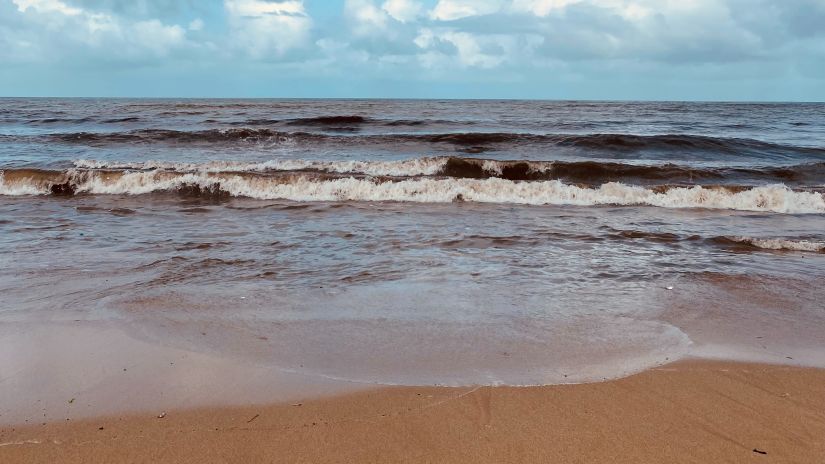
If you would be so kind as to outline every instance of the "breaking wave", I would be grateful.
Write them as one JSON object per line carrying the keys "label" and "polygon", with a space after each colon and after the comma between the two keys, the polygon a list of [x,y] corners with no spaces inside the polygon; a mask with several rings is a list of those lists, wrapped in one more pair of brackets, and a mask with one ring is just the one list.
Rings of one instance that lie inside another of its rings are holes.
{"label": "breaking wave", "polygon": [[671,208],[703,208],[802,214],[806,213],[825,214],[825,195],[814,191],[795,191],[781,184],[742,188],[704,187],[649,187],[613,182],[591,187],[570,184],[557,180],[525,182],[499,178],[435,178],[431,177],[398,179],[379,177],[336,176],[289,172],[278,174],[215,172],[202,172],[99,170],[73,169],[66,171],[20,170],[5,170],[0,177],[0,195],[146,194],[157,192],[178,192],[198,195],[246,197],[258,199],[278,199],[298,201],[384,201],[441,203],[457,201],[538,205],[641,205]]}
{"label": "breaking wave", "polygon": [[180,172],[253,172],[312,171],[345,174],[361,174],[375,176],[410,177],[419,176],[444,176],[458,178],[500,178],[519,181],[558,180],[574,183],[593,185],[619,181],[627,183],[647,185],[658,183],[722,184],[729,183],[780,183],[817,186],[825,183],[825,163],[813,163],[779,167],[724,167],[716,168],[687,166],[673,164],[647,165],[594,161],[541,161],[499,160],[451,157],[426,157],[395,161],[363,161],[359,160],[327,161],[292,159],[280,159],[258,162],[215,161],[203,163],[188,163],[157,161],[127,162],[86,160],[78,160],[73,163],[76,168],[94,169],[166,170]]}
{"label": "breaking wave", "polygon": [[712,239],[714,243],[725,246],[743,250],[757,249],[783,251],[799,251],[825,253],[825,241],[821,241],[809,239],[760,238],[737,236],[723,236]]}
{"label": "breaking wave", "polygon": [[362,174],[377,176],[415,176],[440,174],[449,158],[439,157],[426,157],[397,161],[362,161],[358,160],[336,161],[303,160],[299,159],[279,159],[260,162],[213,161],[204,163],[188,163],[157,161],[129,162],[88,160],[84,159],[74,161],[74,166],[83,169],[152,170],[165,170],[185,173],[190,172],[267,172],[290,171],[314,171],[336,173]]}

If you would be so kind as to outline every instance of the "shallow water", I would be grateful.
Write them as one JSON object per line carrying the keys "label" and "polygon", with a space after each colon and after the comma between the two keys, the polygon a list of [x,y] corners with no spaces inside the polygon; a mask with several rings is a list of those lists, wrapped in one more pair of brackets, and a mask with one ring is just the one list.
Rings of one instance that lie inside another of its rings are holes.
{"label": "shallow water", "polygon": [[18,331],[44,324],[76,322],[115,327],[144,342],[318,378],[385,384],[537,384],[579,382],[619,376],[689,355],[825,366],[825,233],[825,105],[533,102],[134,100],[14,100],[0,100],[0,293],[0,321]]}

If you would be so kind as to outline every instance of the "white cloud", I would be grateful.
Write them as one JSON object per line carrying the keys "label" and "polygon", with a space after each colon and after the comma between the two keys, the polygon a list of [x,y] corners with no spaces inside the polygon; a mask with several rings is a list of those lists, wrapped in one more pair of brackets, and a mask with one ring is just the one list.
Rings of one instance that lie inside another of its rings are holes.
{"label": "white cloud", "polygon": [[414,21],[416,19],[420,16],[423,10],[423,5],[417,1],[411,0],[388,0],[382,4],[382,9],[394,19],[403,23]]}
{"label": "white cloud", "polygon": [[171,49],[184,43],[185,41],[185,30],[178,25],[166,26],[156,19],[152,20],[135,22],[131,27],[130,34],[133,41],[147,48],[157,55],[161,56],[167,54]]}
{"label": "white cloud", "polygon": [[573,5],[581,5],[595,7],[609,10],[626,19],[633,20],[641,19],[651,15],[655,10],[664,13],[695,8],[702,0],[684,0],[680,1],[664,0],[513,0],[510,7],[511,11],[522,13],[531,13],[540,17],[544,17],[554,13],[561,12]]}
{"label": "white cloud", "polygon": [[[290,69],[290,75],[317,75],[348,75],[358,70],[360,80],[380,76],[389,80],[440,79],[496,79],[507,75],[536,83],[545,80],[547,66],[557,66],[601,79],[615,70],[629,76],[647,76],[655,70],[667,79],[690,75],[702,76],[707,68],[729,80],[755,75],[752,70],[765,69],[764,77],[803,74],[814,81],[823,75],[825,4],[819,0],[569,0],[342,0],[321,24],[314,24],[302,0],[219,0],[217,9],[193,0],[0,0],[0,71],[37,65],[47,69],[65,66],[120,70],[134,64],[147,73],[152,69],[217,70],[228,73],[243,65],[250,69]],[[261,60],[278,67],[259,66]]]}
{"label": "white cloud", "polygon": [[352,33],[355,37],[362,38],[378,37],[385,41],[385,45],[394,46],[410,38],[401,38],[405,35],[409,36],[415,30],[402,25],[408,23],[415,23],[422,18],[423,6],[414,0],[388,0],[379,6],[374,0],[345,0],[343,12]]}
{"label": "white cloud", "polygon": [[74,16],[83,14],[83,9],[72,7],[58,0],[12,0],[20,12],[25,12],[31,9],[39,13],[59,13],[63,15]]}
{"label": "white cloud", "polygon": [[464,32],[449,32],[442,35],[442,39],[451,42],[456,48],[459,61],[462,65],[484,68],[489,68],[496,67],[504,61],[505,57],[500,55],[485,53],[482,49],[480,38],[472,34]]}
{"label": "white cloud", "polygon": [[577,3],[583,0],[514,0],[512,4],[512,9],[517,12],[529,12],[539,16],[545,16],[554,11],[562,10],[569,5]]}
{"label": "white cloud", "polygon": [[370,35],[385,30],[389,19],[388,14],[382,9],[377,7],[372,0],[346,0],[344,6],[344,13],[349,19],[353,25],[353,32],[358,35]]}
{"label": "white cloud", "polygon": [[[467,32],[451,30],[445,30],[435,31],[429,28],[422,28],[414,39],[414,43],[423,51],[419,55],[419,61],[426,67],[441,67],[453,62],[461,67],[472,67],[486,69],[498,67],[506,61],[519,55],[524,51],[528,51],[541,42],[541,38],[531,36],[523,38],[520,45],[520,38],[513,36],[498,34],[475,34]],[[443,50],[443,45],[447,45],[456,52],[453,58]]]}
{"label": "white cloud", "polygon": [[[71,6],[59,0],[12,0],[25,21],[36,27],[49,29],[51,35],[57,37],[61,46],[78,43],[90,48],[97,53],[111,53],[115,59],[142,59],[147,56],[166,56],[173,50],[186,44],[186,34],[184,29],[177,25],[167,25],[156,19],[132,21],[107,13]],[[47,52],[56,45],[40,43],[41,52]],[[34,43],[26,46],[33,47]],[[43,49],[44,45],[50,48]]]}
{"label": "white cloud", "polygon": [[230,38],[233,44],[255,58],[273,58],[282,55],[291,49],[307,44],[312,23],[311,19],[307,14],[302,0],[269,1],[265,0],[225,0],[224,5],[230,30]]}
{"label": "white cloud", "polygon": [[503,0],[439,0],[430,13],[430,17],[435,20],[444,21],[450,21],[468,17],[495,13],[501,10],[504,5]]}
{"label": "white cloud", "polygon": [[270,0],[225,0],[224,5],[231,15],[251,17],[264,17],[268,15],[279,16],[305,16],[306,14],[302,0],[268,1]]}

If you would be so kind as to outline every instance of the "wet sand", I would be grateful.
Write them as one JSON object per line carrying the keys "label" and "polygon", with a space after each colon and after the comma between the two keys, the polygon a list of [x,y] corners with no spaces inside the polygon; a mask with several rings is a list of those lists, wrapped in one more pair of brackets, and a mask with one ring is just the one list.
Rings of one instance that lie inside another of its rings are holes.
{"label": "wet sand", "polygon": [[739,462],[812,463],[825,461],[825,369],[695,360],[688,360],[656,368],[623,379],[590,384],[519,388],[507,387],[452,388],[434,387],[391,387],[264,406],[211,407],[70,420],[57,420],[35,425],[3,427],[0,436],[0,462],[473,462],[547,462],[682,463]]}
{"label": "wet sand", "polygon": [[[106,323],[18,324],[7,322],[0,329],[0,426],[15,424],[36,424],[131,413],[139,411],[189,410],[209,406],[233,406],[285,402],[308,397],[327,397],[364,389],[364,385],[332,380],[321,376],[289,371],[220,354],[181,349],[143,341],[126,334],[122,325]],[[211,329],[204,328],[204,337],[212,336]]]}

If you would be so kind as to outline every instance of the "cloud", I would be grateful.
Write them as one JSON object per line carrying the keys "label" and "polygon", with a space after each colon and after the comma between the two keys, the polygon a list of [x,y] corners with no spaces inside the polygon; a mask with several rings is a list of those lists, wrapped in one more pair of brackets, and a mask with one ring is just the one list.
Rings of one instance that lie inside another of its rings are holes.
{"label": "cloud", "polygon": [[423,6],[414,0],[387,0],[380,6],[372,0],[345,0],[343,14],[349,21],[353,33],[360,36],[385,35],[391,27],[395,28],[400,23],[406,23],[415,21],[422,14]]}
{"label": "cloud", "polygon": [[[737,88],[729,82],[760,82],[760,88],[790,89],[791,78],[804,90],[825,85],[825,2],[817,0],[538,0],[236,0],[0,0],[0,78],[1,83],[25,83],[26,75],[66,67],[107,70],[174,70],[181,75],[223,76],[228,82],[241,72],[250,80],[282,75],[302,83],[310,76],[336,76],[340,88],[374,80],[392,81],[403,90],[411,82],[430,82],[429,89],[457,82],[519,82],[518,89],[543,89],[545,81],[556,79],[572,83],[598,82],[592,88],[621,90],[619,75],[632,82],[655,78],[658,83],[687,88],[704,81],[708,88]],[[604,76],[618,76],[612,82]]]}
{"label": "cloud", "polygon": [[[24,45],[31,52],[41,53],[45,56],[53,59],[66,58],[75,58],[85,48],[84,58],[104,57],[108,60],[124,61],[133,60],[144,60],[148,57],[164,57],[176,50],[185,46],[187,41],[185,31],[181,26],[165,24],[158,19],[129,21],[108,13],[88,10],[57,0],[13,0],[22,20],[18,36],[26,38]],[[53,41],[37,40],[39,29],[49,29]],[[63,53],[55,53],[62,49]]]}
{"label": "cloud", "polygon": [[413,0],[388,0],[383,3],[382,8],[387,14],[396,20],[404,23],[413,21],[421,15],[424,9],[422,4]]}
{"label": "cloud", "polygon": [[221,7],[220,3],[213,0],[135,0],[61,0],[71,5],[89,11],[103,12],[124,18],[135,19],[151,19],[156,18],[168,22],[173,18],[192,14],[197,15],[215,7]]}
{"label": "cloud", "polygon": [[555,11],[562,10],[569,5],[577,3],[582,0],[514,0],[512,4],[512,10],[518,12],[529,12],[539,16],[545,16]]}
{"label": "cloud", "polygon": [[501,0],[439,0],[430,13],[430,17],[435,20],[442,21],[450,21],[473,16],[492,14],[498,12],[506,3]]}
{"label": "cloud", "polygon": [[486,69],[494,68],[508,61],[512,61],[521,55],[520,46],[525,44],[529,48],[534,46],[541,42],[542,38],[536,38],[529,45],[515,37],[507,35],[476,34],[447,29],[438,31],[426,28],[419,31],[418,35],[414,40],[417,46],[424,51],[419,56],[420,63],[427,68],[451,68],[455,65],[462,67],[472,67]]}
{"label": "cloud", "polygon": [[131,29],[130,34],[134,41],[157,55],[163,55],[169,52],[169,50],[184,43],[186,39],[184,29],[178,25],[167,26],[156,19],[145,21],[139,21],[131,25]]}
{"label": "cloud", "polygon": [[17,7],[20,12],[26,12],[29,10],[33,10],[40,13],[58,13],[69,16],[77,16],[83,14],[83,10],[78,8],[74,8],[58,0],[13,0],[13,2]]}
{"label": "cloud", "polygon": [[256,59],[274,59],[285,54],[288,50],[306,45],[309,40],[309,34],[312,22],[305,10],[302,0],[271,1],[267,0],[225,0],[224,5],[230,30],[230,39],[234,46]]}
{"label": "cloud", "polygon": [[344,9],[344,14],[350,21],[353,26],[352,31],[358,35],[370,35],[384,31],[390,18],[387,12],[375,5],[372,0],[345,0]]}

